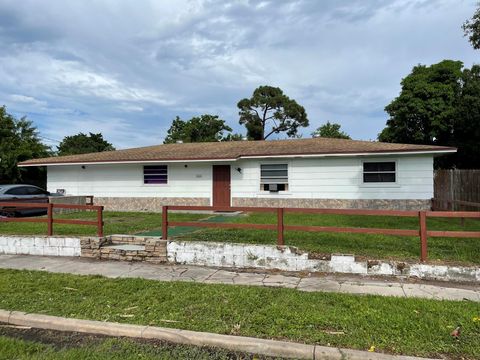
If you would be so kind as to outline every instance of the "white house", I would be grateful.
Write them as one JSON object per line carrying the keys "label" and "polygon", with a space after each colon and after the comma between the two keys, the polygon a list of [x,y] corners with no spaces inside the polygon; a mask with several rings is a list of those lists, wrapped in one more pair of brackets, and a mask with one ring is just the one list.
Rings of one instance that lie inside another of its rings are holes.
{"label": "white house", "polygon": [[170,144],[98,153],[36,159],[23,162],[20,166],[46,166],[48,170],[48,190],[52,192],[63,190],[70,195],[94,195],[96,204],[100,204],[111,210],[142,210],[157,211],[164,205],[265,206],[300,207],[410,209],[424,209],[430,207],[430,200],[433,196],[433,158],[439,155],[456,152],[455,148],[424,145],[399,144],[322,138],[287,140]]}

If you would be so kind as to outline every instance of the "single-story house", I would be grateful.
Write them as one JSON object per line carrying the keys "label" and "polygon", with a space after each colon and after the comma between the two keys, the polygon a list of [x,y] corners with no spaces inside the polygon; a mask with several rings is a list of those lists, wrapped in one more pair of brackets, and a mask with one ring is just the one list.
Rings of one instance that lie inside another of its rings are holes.
{"label": "single-story house", "polygon": [[455,148],[439,146],[402,144],[323,138],[304,139],[168,144],[105,152],[37,159],[22,162],[20,166],[46,166],[48,175],[47,186],[50,192],[62,191],[70,195],[94,195],[96,204],[100,204],[111,210],[140,210],[159,211],[162,205],[245,206],[404,209],[429,209],[433,191],[433,160],[435,156],[456,152]]}

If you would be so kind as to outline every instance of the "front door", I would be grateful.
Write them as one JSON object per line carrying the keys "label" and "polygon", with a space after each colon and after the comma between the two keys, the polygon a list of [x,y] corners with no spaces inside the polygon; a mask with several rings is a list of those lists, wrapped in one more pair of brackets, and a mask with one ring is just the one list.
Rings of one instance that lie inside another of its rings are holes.
{"label": "front door", "polygon": [[230,179],[231,181],[230,165],[213,165],[213,206],[230,207],[230,199],[231,195],[230,190]]}

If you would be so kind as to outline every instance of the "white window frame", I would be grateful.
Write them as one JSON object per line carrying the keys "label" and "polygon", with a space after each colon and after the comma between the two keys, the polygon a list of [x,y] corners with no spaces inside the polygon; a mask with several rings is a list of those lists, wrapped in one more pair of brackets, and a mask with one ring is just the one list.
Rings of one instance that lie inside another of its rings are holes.
{"label": "white window frame", "polygon": [[[170,183],[170,166],[167,164],[142,164],[141,167],[141,178],[142,186],[149,187],[165,187],[169,185]],[[167,170],[167,182],[163,184],[159,183],[158,184],[152,183],[145,183],[145,177],[144,170],[145,166],[166,166]]]}
{"label": "white window frame", "polygon": [[[396,159],[374,158],[376,159],[365,159],[361,160],[360,167],[360,186],[365,187],[400,187],[398,179],[399,170],[398,167],[398,160]],[[364,163],[375,163],[378,162],[391,162],[395,163],[395,182],[364,182]]]}
{"label": "white window frame", "polygon": [[[286,194],[290,193],[290,162],[288,161],[283,161],[281,162],[264,162],[260,163],[258,168],[259,170],[259,187],[258,185],[259,193],[262,194],[275,195],[282,194]],[[264,184],[262,181],[262,177],[261,173],[263,164],[264,165],[286,165],[287,167],[287,180],[286,184],[288,189],[275,192],[268,191],[262,189],[262,185]]]}

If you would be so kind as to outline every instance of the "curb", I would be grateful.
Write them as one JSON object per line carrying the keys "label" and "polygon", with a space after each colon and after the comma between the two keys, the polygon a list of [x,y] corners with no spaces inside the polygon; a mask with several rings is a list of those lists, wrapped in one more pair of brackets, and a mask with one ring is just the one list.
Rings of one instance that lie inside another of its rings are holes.
{"label": "curb", "polygon": [[408,356],[383,354],[357,350],[337,348],[281,341],[239,336],[225,335],[177,329],[97,321],[76,319],[37,314],[29,314],[24,312],[0,310],[0,321],[8,324],[60,331],[68,331],[115,336],[161,340],[179,344],[222,348],[234,351],[278,357],[316,360],[320,359],[331,360],[412,360],[417,359],[434,360],[430,359]]}

